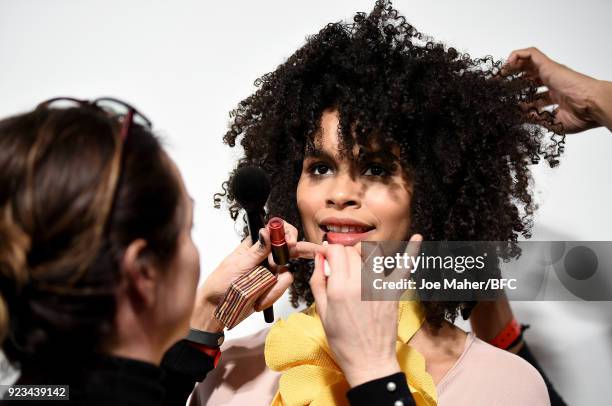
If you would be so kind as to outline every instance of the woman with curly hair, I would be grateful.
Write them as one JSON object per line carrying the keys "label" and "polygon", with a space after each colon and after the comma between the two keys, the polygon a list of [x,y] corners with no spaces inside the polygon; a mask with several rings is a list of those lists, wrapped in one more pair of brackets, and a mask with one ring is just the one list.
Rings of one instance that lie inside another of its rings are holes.
{"label": "woman with curly hair", "polygon": [[[517,241],[519,236],[529,237],[534,206],[530,192],[530,166],[542,159],[555,166],[564,140],[525,120],[554,129],[553,115],[524,109],[536,98],[536,86],[521,77],[500,75],[502,64],[489,57],[475,59],[439,44],[414,29],[387,1],[378,1],[371,14],[357,13],[351,23],[330,23],[275,70],[255,81],[259,89],[232,112],[232,122],[224,140],[232,148],[239,142],[245,154],[237,166],[257,165],[266,170],[273,182],[267,212],[283,217],[298,228],[300,238],[323,245],[333,273],[334,262],[355,269],[352,260],[360,241],[410,240],[418,234],[432,241]],[[343,401],[336,394],[355,386],[343,367],[341,349],[334,347],[333,325],[344,322],[333,316],[331,301],[320,307],[322,261],[320,257],[311,281],[307,262],[296,263],[291,295],[292,304],[318,305],[253,336],[235,341],[226,348],[223,367],[214,373],[219,377],[232,367],[243,372],[230,374],[231,382],[206,381],[196,392],[196,404],[236,404],[257,398],[257,404],[329,404]],[[492,404],[549,405],[547,390],[539,373],[523,359],[486,343],[451,324],[459,312],[468,317],[474,302],[427,302],[408,310],[400,305],[398,356],[407,343],[424,358],[424,366],[408,362],[401,366],[417,404],[487,405]],[[318,327],[322,322],[333,357],[329,360],[316,351],[281,343],[303,342],[303,336],[311,336]],[[225,193],[216,197],[217,204],[226,197],[234,221],[240,213],[231,188],[224,187]],[[405,312],[418,316],[417,326],[409,333],[403,324]],[[365,368],[376,360],[363,353]],[[330,299],[332,273],[326,285]],[[360,330],[355,324],[355,340],[359,340]],[[329,375],[334,363],[341,368]],[[506,257],[518,255],[511,250]]]}

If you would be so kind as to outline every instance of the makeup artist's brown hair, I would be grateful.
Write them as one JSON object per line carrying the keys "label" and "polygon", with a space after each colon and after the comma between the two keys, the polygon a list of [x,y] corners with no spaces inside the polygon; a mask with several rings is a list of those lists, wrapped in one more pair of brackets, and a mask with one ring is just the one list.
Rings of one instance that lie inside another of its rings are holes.
{"label": "makeup artist's brown hair", "polygon": [[34,365],[44,364],[40,360],[56,356],[78,360],[80,352],[91,353],[110,332],[115,311],[114,292],[119,279],[119,261],[125,248],[136,238],[147,240],[146,256],[151,260],[166,263],[174,256],[184,210],[179,182],[159,141],[149,130],[134,123],[125,142],[120,141],[118,119],[95,107],[82,106],[64,109],[42,108],[0,121],[0,336],[2,347],[10,361],[22,365],[22,378],[36,373]]}
{"label": "makeup artist's brown hair", "polygon": [[[399,147],[402,167],[413,183],[414,192],[410,206],[411,229],[428,240],[455,240],[516,241],[520,236],[529,237],[534,204],[530,189],[530,165],[544,159],[552,166],[556,165],[563,146],[563,138],[527,121],[524,105],[535,100],[537,87],[520,76],[500,77],[501,62],[490,57],[474,58],[447,47],[420,33],[386,1],[380,0],[370,14],[357,13],[351,22],[330,23],[313,36],[284,63],[255,81],[257,91],[239,103],[231,115],[230,127],[223,140],[231,147],[240,145],[245,153],[238,165],[259,165],[268,172],[272,181],[272,192],[268,201],[269,213],[283,218],[296,226],[303,236],[296,195],[306,149],[320,133],[321,114],[328,109],[337,110],[340,116],[339,133],[341,152],[350,153],[355,145],[366,147],[375,142]],[[424,302],[426,316],[431,326],[439,326],[444,319],[453,319],[460,309],[469,309],[472,303],[448,302]],[[308,279],[309,274],[305,271],[296,274],[291,294],[293,304],[314,302]],[[232,174],[214,200],[218,206],[225,197],[232,218],[236,220],[240,209],[231,190]],[[553,114],[534,112],[535,123],[555,127]]]}

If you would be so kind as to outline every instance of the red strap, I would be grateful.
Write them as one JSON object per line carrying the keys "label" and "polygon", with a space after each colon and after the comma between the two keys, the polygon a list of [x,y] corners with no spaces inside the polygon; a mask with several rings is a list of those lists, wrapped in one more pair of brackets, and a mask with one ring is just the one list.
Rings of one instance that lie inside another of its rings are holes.
{"label": "red strap", "polygon": [[214,359],[214,367],[216,367],[220,359],[221,354],[221,350],[218,348],[212,348],[205,345],[193,342],[189,342],[190,345],[205,354]]}
{"label": "red strap", "polygon": [[490,344],[494,346],[502,349],[506,349],[520,336],[521,332],[521,327],[515,318],[513,318],[496,337],[491,340]]}

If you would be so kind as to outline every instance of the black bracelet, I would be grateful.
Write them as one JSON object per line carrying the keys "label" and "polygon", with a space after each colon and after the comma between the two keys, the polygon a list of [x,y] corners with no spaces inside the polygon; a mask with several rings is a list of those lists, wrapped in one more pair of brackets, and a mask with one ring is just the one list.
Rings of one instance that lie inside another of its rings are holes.
{"label": "black bracelet", "polygon": [[191,328],[189,333],[186,338],[186,340],[203,345],[214,348],[219,348],[224,341],[224,332],[216,333],[212,333],[198,330]]}
{"label": "black bracelet", "polygon": [[530,326],[530,325],[521,324],[521,331],[519,335],[511,342],[505,350],[508,350],[514,347],[520,343],[523,339],[523,335],[524,331],[531,327]]}

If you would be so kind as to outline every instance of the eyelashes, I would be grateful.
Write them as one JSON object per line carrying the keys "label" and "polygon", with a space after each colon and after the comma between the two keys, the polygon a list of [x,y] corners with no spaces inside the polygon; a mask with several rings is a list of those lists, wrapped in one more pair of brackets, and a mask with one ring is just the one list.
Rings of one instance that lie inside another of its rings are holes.
{"label": "eyelashes", "polygon": [[315,176],[320,176],[327,175],[331,168],[328,164],[321,162],[318,162],[308,165],[307,170],[308,173]]}
{"label": "eyelashes", "polygon": [[[395,167],[390,167],[379,162],[367,162],[359,165],[361,175],[364,176],[380,178],[385,178],[393,175],[395,171]],[[314,177],[318,177],[333,174],[334,167],[326,162],[318,161],[306,165],[306,172]]]}

